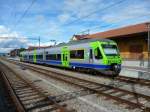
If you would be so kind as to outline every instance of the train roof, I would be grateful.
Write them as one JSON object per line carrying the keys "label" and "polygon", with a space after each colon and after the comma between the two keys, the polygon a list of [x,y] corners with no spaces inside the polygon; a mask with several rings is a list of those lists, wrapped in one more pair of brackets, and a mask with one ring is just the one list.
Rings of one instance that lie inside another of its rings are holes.
{"label": "train roof", "polygon": [[72,45],[84,43],[94,42],[95,41],[108,42],[115,42],[113,40],[107,39],[93,38],[95,39],[86,39],[78,41],[71,41],[67,43],[61,43],[53,47],[59,47],[63,46]]}
{"label": "train roof", "polygon": [[[74,45],[79,44],[92,42],[96,41],[107,42],[115,42],[113,40],[107,39],[96,38],[92,39],[87,39],[76,41],[71,41],[67,43],[61,43],[55,46],[47,48],[35,49],[38,50],[47,49],[51,48],[55,48],[65,46]],[[33,52],[33,50],[29,51],[27,52]],[[27,51],[22,51],[25,52]]]}

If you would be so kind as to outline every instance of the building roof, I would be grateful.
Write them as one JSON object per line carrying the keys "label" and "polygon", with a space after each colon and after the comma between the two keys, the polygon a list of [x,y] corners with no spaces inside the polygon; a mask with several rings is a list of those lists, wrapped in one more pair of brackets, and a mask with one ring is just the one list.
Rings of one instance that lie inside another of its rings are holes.
{"label": "building roof", "polygon": [[86,36],[86,38],[109,38],[123,36],[127,35],[141,33],[149,31],[148,30],[148,24],[150,24],[150,23],[140,23],[142,24],[138,24],[124,27],[116,29],[110,30],[109,31],[101,32],[93,34]]}
{"label": "building roof", "polygon": [[73,38],[76,38],[78,40],[86,39],[86,36],[90,35],[88,34],[84,34],[82,35],[73,35]]}

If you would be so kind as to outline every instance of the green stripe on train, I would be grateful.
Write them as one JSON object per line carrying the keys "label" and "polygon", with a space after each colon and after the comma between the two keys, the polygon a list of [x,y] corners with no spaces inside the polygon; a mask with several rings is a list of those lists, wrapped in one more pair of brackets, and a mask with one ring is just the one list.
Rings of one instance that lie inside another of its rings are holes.
{"label": "green stripe on train", "polygon": [[69,60],[70,54],[70,52],[67,46],[65,46],[61,48],[61,56],[62,66],[67,67],[69,67],[69,62],[70,58]]}
{"label": "green stripe on train", "polygon": [[36,57],[37,53],[36,54],[36,49],[34,49],[33,60],[35,64],[37,61]]}

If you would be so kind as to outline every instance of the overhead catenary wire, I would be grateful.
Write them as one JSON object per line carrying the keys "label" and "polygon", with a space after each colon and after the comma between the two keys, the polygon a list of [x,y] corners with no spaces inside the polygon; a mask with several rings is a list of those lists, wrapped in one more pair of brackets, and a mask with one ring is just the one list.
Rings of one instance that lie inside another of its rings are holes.
{"label": "overhead catenary wire", "polygon": [[100,13],[101,12],[105,11],[105,10],[113,7],[122,3],[126,1],[127,0],[120,0],[120,1],[113,3],[105,7],[94,11],[90,13],[89,14],[76,19],[76,20],[73,21],[65,24],[63,25],[69,25],[81,20],[85,19],[85,18],[89,17],[94,14],[98,12]]}
{"label": "overhead catenary wire", "polygon": [[[75,34],[80,34],[84,32],[88,31],[88,33],[92,30],[98,29],[101,28],[105,28],[115,25],[115,24],[123,22],[124,21],[120,21],[112,24],[103,25],[99,25],[92,28],[88,28],[80,32],[79,32]],[[133,18],[129,18],[125,20],[131,21],[129,20],[133,20],[137,18],[139,18],[137,19],[142,18],[148,16],[150,16],[150,13],[146,14],[144,14],[137,16]]]}
{"label": "overhead catenary wire", "polygon": [[31,4],[29,5],[22,15],[18,20],[16,23],[14,28],[16,28],[20,23],[26,15],[27,13],[33,5],[34,4],[36,0],[32,0]]}

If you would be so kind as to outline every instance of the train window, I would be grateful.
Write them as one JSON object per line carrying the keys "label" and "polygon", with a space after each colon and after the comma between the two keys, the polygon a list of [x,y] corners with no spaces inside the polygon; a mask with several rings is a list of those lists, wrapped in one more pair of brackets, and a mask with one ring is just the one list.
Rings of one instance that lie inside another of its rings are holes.
{"label": "train window", "polygon": [[71,50],[70,53],[70,58],[75,59],[84,59],[84,50]]}
{"label": "train window", "polygon": [[46,60],[57,60],[56,54],[49,54],[47,55],[46,56]]}
{"label": "train window", "polygon": [[27,55],[22,56],[25,58],[23,59],[27,59]]}
{"label": "train window", "polygon": [[91,56],[89,56],[91,60],[93,57],[92,49],[90,49],[90,54],[89,55]]}
{"label": "train window", "polygon": [[106,56],[114,56],[119,54],[118,51],[118,50],[116,45],[109,45],[106,44],[102,45],[104,52]]}
{"label": "train window", "polygon": [[98,47],[95,49],[94,50],[95,59],[102,59],[102,55],[99,48]]}
{"label": "train window", "polygon": [[57,54],[57,60],[61,60],[61,54]]}
{"label": "train window", "polygon": [[43,59],[43,55],[36,55],[37,59]]}
{"label": "train window", "polygon": [[33,55],[29,55],[29,59],[33,59]]}
{"label": "train window", "polygon": [[46,55],[46,60],[49,60],[49,55]]}

